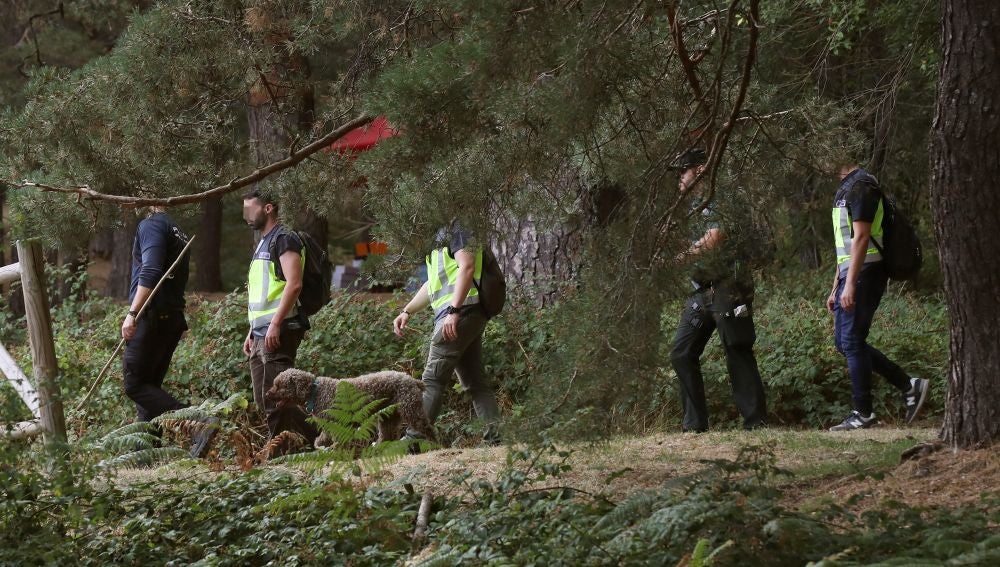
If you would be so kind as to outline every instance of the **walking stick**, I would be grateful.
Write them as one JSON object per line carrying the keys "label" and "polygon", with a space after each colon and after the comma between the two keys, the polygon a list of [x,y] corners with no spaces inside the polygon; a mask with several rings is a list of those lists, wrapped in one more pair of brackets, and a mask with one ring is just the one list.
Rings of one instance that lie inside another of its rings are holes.
{"label": "walking stick", "polygon": [[[152,299],[165,281],[167,280],[197,236],[192,235],[183,249],[171,266],[166,271],[152,290],[135,317],[135,321],[140,318],[150,304]],[[124,338],[121,339],[113,353],[89,389],[86,395],[74,409],[79,410],[85,405],[101,382],[108,369],[119,353],[126,342]]]}

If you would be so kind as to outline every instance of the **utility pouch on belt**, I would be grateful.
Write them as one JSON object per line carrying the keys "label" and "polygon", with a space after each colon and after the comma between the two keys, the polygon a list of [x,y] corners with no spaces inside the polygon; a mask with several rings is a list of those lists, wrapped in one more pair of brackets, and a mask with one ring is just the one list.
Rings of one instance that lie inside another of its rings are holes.
{"label": "utility pouch on belt", "polygon": [[707,315],[705,308],[695,300],[691,300],[688,305],[687,320],[694,328],[699,328],[703,325],[705,316]]}

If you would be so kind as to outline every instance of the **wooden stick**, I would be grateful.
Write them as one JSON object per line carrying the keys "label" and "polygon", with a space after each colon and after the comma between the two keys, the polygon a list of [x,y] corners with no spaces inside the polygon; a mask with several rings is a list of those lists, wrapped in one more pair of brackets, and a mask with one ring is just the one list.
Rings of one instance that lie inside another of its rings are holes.
{"label": "wooden stick", "polygon": [[425,536],[429,521],[429,516],[433,501],[433,494],[428,490],[423,494],[418,511],[415,530],[413,535],[413,539],[417,540],[421,539]]}
{"label": "wooden stick", "polygon": [[[185,246],[177,257],[173,263],[163,275],[151,292],[135,317],[137,321],[144,313],[159,289],[176,267],[184,256],[195,239],[197,235],[192,235]],[[125,344],[125,340],[121,339],[116,348],[89,389],[86,395],[74,409],[79,410],[85,405],[101,382],[111,364],[115,359]]]}

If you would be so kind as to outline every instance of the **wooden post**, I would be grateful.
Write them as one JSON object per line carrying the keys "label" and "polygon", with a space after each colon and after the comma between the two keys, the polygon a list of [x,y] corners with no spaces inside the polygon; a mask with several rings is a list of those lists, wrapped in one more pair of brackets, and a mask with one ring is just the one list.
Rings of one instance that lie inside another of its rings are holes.
{"label": "wooden post", "polygon": [[58,370],[54,347],[49,306],[45,284],[43,255],[41,245],[36,241],[17,241],[17,247],[25,306],[26,317],[33,363],[33,372],[39,404],[40,420],[47,445],[57,441],[66,442],[65,421],[56,378]]}

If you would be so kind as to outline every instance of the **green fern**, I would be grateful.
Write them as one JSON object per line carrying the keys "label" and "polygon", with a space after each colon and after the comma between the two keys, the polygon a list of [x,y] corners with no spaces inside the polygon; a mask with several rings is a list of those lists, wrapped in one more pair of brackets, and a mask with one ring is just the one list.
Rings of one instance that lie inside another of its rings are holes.
{"label": "green fern", "polygon": [[[330,408],[324,412],[324,416],[313,417],[318,429],[331,437],[335,444],[332,448],[325,448],[309,453],[301,453],[281,456],[268,461],[274,464],[292,465],[313,471],[329,467],[331,476],[343,476],[349,474],[360,476],[364,471],[375,472],[391,464],[408,453],[409,442],[396,440],[372,445],[371,440],[375,433],[379,421],[388,417],[397,407],[392,405],[379,409],[383,400],[372,400],[364,393],[345,381],[338,386],[336,396]],[[430,442],[420,441],[422,449],[430,448]]]}
{"label": "green fern", "polygon": [[189,457],[188,451],[172,446],[146,449],[121,455],[101,461],[97,466],[107,469],[130,469],[151,468],[165,464],[181,458]]}
{"label": "green fern", "polygon": [[150,449],[159,446],[160,440],[159,436],[144,432],[138,432],[118,436],[106,437],[96,444],[96,447],[107,453],[118,454],[140,450]]}
{"label": "green fern", "polygon": [[689,563],[689,567],[709,567],[714,564],[716,557],[724,550],[734,545],[734,540],[728,540],[714,550],[709,553],[709,548],[710,544],[709,540],[703,538],[698,540]]}
{"label": "green fern", "polygon": [[322,415],[314,418],[317,428],[331,437],[339,447],[343,447],[362,442],[368,442],[375,434],[378,422],[390,416],[396,409],[395,404],[378,409],[384,400],[371,400],[369,396],[348,382],[342,382],[338,386],[332,405]]}
{"label": "green fern", "polygon": [[159,432],[159,427],[149,422],[134,422],[118,428],[104,435],[97,443],[99,446],[114,438],[139,433],[155,434]]}

